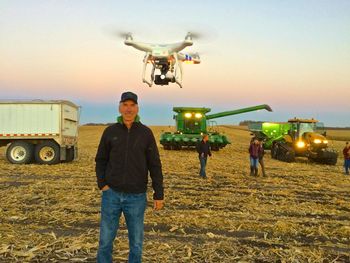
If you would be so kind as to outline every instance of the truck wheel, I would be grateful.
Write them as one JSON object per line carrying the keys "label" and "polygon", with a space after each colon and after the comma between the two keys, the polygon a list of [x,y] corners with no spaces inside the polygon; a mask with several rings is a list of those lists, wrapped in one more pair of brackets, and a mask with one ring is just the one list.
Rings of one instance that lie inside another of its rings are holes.
{"label": "truck wheel", "polygon": [[36,145],[35,150],[35,157],[36,161],[40,164],[55,164],[59,163],[60,159],[60,147],[55,142],[51,141],[45,141]]}
{"label": "truck wheel", "polygon": [[7,148],[6,155],[7,159],[10,163],[17,164],[26,164],[30,163],[33,159],[34,151],[34,145],[30,143],[22,141],[17,141],[12,143],[11,143],[9,147]]}

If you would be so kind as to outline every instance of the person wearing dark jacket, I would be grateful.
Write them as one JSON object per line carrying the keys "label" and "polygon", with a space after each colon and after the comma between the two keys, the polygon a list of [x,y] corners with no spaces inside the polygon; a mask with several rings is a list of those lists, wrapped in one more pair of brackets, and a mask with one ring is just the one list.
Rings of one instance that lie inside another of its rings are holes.
{"label": "person wearing dark jacket", "polygon": [[105,129],[101,138],[95,160],[96,162],[96,169],[97,183],[99,188],[102,192],[100,234],[99,245],[97,256],[97,263],[108,263],[112,262],[113,243],[116,237],[119,226],[119,220],[122,213],[124,215],[128,231],[129,245],[130,250],[128,260],[129,263],[141,263],[144,232],[144,217],[147,201],[146,194],[148,178],[148,172],[152,180],[154,205],[154,209],[158,210],[162,208],[164,204],[163,176],[161,167],[161,163],[158,150],[154,136],[151,130],[139,121],[138,112],[137,95],[131,92],[124,92],[121,97],[119,108],[120,116],[117,123],[110,126]]}
{"label": "person wearing dark jacket", "polygon": [[249,149],[250,159],[250,175],[253,176],[258,176],[258,168],[259,156],[261,156],[262,148],[258,140],[256,138],[251,141]]}
{"label": "person wearing dark jacket", "polygon": [[199,155],[200,165],[200,170],[199,175],[203,178],[207,178],[206,174],[206,170],[207,158],[209,155],[211,158],[211,154],[209,142],[208,143],[209,138],[208,134],[203,134],[202,136],[202,140],[198,143],[197,144],[196,148]]}

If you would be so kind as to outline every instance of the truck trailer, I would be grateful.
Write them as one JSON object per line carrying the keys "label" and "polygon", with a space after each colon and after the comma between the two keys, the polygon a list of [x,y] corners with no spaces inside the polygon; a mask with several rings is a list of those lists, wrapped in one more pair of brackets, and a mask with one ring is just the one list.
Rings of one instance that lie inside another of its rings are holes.
{"label": "truck trailer", "polygon": [[0,101],[0,146],[6,146],[6,159],[13,164],[26,164],[35,162],[41,164],[56,164],[60,162],[70,162],[77,158],[78,152],[78,136],[79,114],[79,107],[70,101],[62,100],[33,100],[31,101]]}

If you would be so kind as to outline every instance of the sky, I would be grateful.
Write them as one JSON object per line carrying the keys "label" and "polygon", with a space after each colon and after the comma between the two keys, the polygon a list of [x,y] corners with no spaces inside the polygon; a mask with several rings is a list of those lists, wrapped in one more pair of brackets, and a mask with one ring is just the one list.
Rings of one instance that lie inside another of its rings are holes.
{"label": "sky", "polygon": [[[0,0],[0,99],[63,99],[72,101],[81,107],[81,123],[101,123],[114,122],[118,115],[117,108],[121,93],[125,91],[132,91],[139,95],[140,115],[142,123],[150,125],[173,125],[173,106],[210,107],[213,113],[268,103],[273,108],[273,113],[261,111],[226,117],[216,120],[220,124],[235,124],[243,120],[285,121],[291,117],[317,118],[328,126],[350,127],[350,0],[287,0],[211,1],[207,0],[147,1],[37,0]],[[194,40],[194,45],[183,52],[198,51],[202,62],[198,65],[184,65],[183,89],[176,85],[147,87],[141,80],[143,52],[124,45],[123,39],[115,35],[116,31],[132,32],[135,41],[163,44],[182,41],[189,30],[201,33],[205,37]]]}

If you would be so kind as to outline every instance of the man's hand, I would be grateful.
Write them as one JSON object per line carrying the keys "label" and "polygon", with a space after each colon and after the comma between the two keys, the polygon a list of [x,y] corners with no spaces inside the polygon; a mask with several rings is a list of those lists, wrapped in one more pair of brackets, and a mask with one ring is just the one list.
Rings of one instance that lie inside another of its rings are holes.
{"label": "man's hand", "polygon": [[204,158],[204,153],[201,153],[201,157]]}
{"label": "man's hand", "polygon": [[154,200],[154,210],[161,210],[164,206],[164,200]]}
{"label": "man's hand", "polygon": [[102,191],[106,191],[110,188],[108,187],[110,186],[106,185],[100,190]]}

